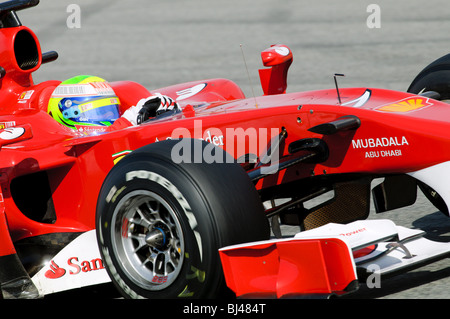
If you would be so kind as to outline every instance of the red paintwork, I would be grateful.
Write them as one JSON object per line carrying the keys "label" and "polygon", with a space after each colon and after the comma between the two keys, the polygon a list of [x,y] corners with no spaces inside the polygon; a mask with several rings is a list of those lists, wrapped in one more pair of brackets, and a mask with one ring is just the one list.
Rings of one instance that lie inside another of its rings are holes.
{"label": "red paintwork", "polygon": [[261,69],[259,71],[262,89],[265,95],[281,94],[286,92],[287,84],[287,76],[288,70],[293,60],[293,55],[291,49],[284,45],[272,45],[271,47],[261,52],[261,56],[263,65],[271,68]]}
{"label": "red paintwork", "polygon": [[[84,136],[60,125],[49,116],[45,110],[49,95],[60,81],[49,81],[37,84],[33,82],[32,75],[41,65],[41,51],[38,40],[32,31],[25,26],[0,29],[0,64],[7,72],[0,81],[0,126],[22,126],[27,128],[24,140],[1,142],[0,179],[9,230],[13,242],[28,237],[54,232],[75,232],[93,229],[97,197],[104,178],[114,165],[114,154],[128,150],[134,150],[149,143],[172,137],[175,132],[189,132],[190,137],[201,138],[220,144],[225,148],[232,142],[226,136],[227,129],[243,129],[245,133],[257,132],[258,140],[263,137],[265,146],[269,138],[276,134],[284,127],[289,133],[285,145],[302,138],[323,136],[307,131],[313,126],[334,120],[344,115],[355,115],[361,119],[360,129],[322,137],[329,146],[331,157],[325,162],[317,165],[304,164],[281,171],[258,182],[257,188],[267,188],[276,184],[311,176],[313,171],[316,176],[321,174],[410,172],[450,159],[449,138],[444,132],[449,131],[450,110],[447,104],[430,99],[426,105],[424,98],[405,93],[372,88],[370,99],[361,107],[343,105],[364,94],[366,88],[340,89],[342,105],[339,105],[335,89],[300,93],[276,94],[269,88],[280,87],[285,91],[285,76],[293,54],[283,58],[274,57],[273,48],[263,53],[263,62],[279,75],[270,78],[266,71],[261,77],[266,96],[246,99],[236,83],[223,79],[191,82],[151,91],[177,98],[184,111],[172,117],[154,121],[139,126],[95,136]],[[17,177],[40,171],[47,171],[57,217],[55,224],[40,223],[25,217],[15,204],[10,191],[11,182]],[[14,53],[14,40],[19,32],[26,32],[34,39],[39,59],[34,67],[25,71],[17,64]],[[124,81],[111,83],[122,102],[122,111],[152,93],[135,82]],[[407,112],[398,112],[402,105],[397,106],[397,112],[379,110],[384,105],[400,102],[409,98],[421,107]],[[367,157],[369,151],[394,151],[390,156]],[[245,154],[237,142],[231,151],[236,158]],[[370,144],[369,140],[387,142],[390,146],[362,147]],[[5,244],[0,253],[4,254],[14,248]],[[433,156],[425,159],[423,155],[432,152]],[[289,157],[286,146],[282,153]],[[256,152],[261,153],[262,147],[258,147]],[[270,136],[262,136],[266,131]]]}
{"label": "red paintwork", "polygon": [[230,247],[219,251],[223,266],[227,285],[238,297],[253,294],[257,292],[256,296],[274,296],[278,298],[287,297],[294,292],[301,291],[303,295],[341,293],[353,282],[357,279],[353,261],[347,245],[338,238],[321,238],[306,240],[290,240],[256,243],[243,248]]}

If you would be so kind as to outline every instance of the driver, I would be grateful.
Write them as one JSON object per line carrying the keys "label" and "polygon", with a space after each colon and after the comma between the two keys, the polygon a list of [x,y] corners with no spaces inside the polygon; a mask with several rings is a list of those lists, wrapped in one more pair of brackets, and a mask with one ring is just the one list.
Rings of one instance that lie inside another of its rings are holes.
{"label": "driver", "polygon": [[180,107],[172,98],[157,93],[141,100],[134,106],[129,107],[123,114],[120,114],[120,101],[113,89],[104,79],[95,76],[85,75],[80,75],[69,79],[63,82],[55,88],[49,100],[47,111],[55,120],[65,126],[83,133],[91,134],[99,132],[106,132],[140,124],[149,118],[158,115],[167,111],[179,111]]}
{"label": "driver", "polygon": [[[178,111],[180,109],[177,103],[169,97],[157,94],[142,99],[134,106],[129,107],[121,116],[119,112],[120,101],[111,86],[103,79],[93,76],[83,75],[74,77],[63,82],[55,88],[48,102],[47,111],[55,120],[67,127],[85,133],[92,133],[109,131],[139,124],[149,118],[171,110]],[[27,274],[15,252],[12,242],[5,244],[5,240],[10,240],[7,227],[2,229],[2,225],[6,225],[6,220],[2,220],[2,215],[0,212],[0,237],[4,250],[0,249],[0,268],[4,267],[0,272],[0,300],[6,295],[12,298],[39,298],[39,293]]]}

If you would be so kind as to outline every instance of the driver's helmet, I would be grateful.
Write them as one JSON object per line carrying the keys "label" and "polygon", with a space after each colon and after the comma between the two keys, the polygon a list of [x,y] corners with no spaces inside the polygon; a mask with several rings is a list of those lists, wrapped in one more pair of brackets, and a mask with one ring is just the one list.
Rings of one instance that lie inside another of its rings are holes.
{"label": "driver's helmet", "polygon": [[48,113],[58,122],[72,129],[87,133],[92,132],[104,131],[109,126],[119,117],[119,108],[120,102],[111,86],[103,79],[95,76],[85,75],[79,75],[64,81],[55,88],[49,100],[48,109]]}

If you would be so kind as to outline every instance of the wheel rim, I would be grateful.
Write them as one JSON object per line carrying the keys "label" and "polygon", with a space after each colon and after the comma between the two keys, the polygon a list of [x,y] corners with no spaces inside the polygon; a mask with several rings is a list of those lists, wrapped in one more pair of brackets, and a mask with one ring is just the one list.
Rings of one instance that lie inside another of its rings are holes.
{"label": "wheel rim", "polygon": [[116,207],[113,216],[111,231],[112,244],[115,255],[118,259],[119,264],[130,280],[142,288],[148,290],[161,290],[171,285],[177,278],[182,268],[184,257],[184,245],[183,234],[179,218],[172,207],[161,197],[153,192],[140,190],[132,192],[123,197]]}

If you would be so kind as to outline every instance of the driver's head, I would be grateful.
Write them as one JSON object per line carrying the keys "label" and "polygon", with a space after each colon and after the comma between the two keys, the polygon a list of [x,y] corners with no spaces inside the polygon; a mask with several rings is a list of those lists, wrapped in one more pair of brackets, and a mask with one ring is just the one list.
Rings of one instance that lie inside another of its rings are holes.
{"label": "driver's head", "polygon": [[101,131],[114,122],[119,116],[119,99],[110,85],[103,79],[95,76],[85,75],[79,75],[63,82],[56,87],[50,98],[48,108],[48,113],[58,122],[74,130],[89,132],[90,131]]}

